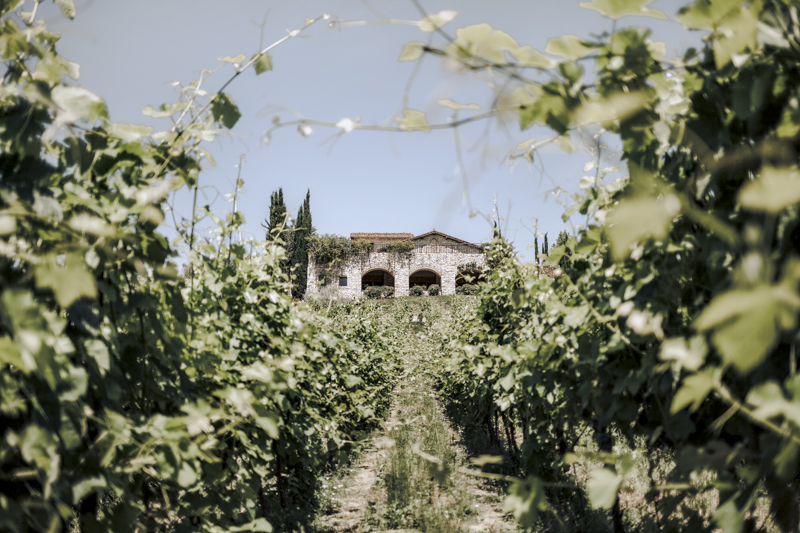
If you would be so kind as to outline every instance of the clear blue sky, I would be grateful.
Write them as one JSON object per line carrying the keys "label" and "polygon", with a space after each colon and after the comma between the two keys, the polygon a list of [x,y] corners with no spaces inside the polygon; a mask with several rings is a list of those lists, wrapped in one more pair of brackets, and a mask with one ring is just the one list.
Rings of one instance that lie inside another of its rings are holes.
{"label": "clear blue sky", "polygon": [[[231,190],[240,154],[247,154],[242,174],[246,189],[239,208],[247,219],[245,230],[263,239],[260,223],[268,216],[270,192],[282,186],[288,208],[295,213],[309,188],[314,224],[319,232],[347,235],[352,232],[427,232],[433,228],[472,242],[487,241],[491,235],[490,224],[481,216],[470,218],[460,175],[455,174],[456,158],[452,131],[401,133],[352,132],[330,143],[337,130],[316,129],[308,139],[289,128],[274,133],[269,146],[261,142],[274,114],[290,119],[288,112],[277,112],[275,105],[294,110],[309,118],[333,121],[360,116],[362,123],[393,124],[414,64],[395,61],[404,43],[428,39],[416,27],[397,25],[333,28],[320,24],[307,31],[308,38],[292,39],[273,51],[274,70],[257,77],[251,72],[241,76],[229,90],[243,116],[230,133],[207,147],[217,161],[201,175],[208,203]],[[82,65],[79,83],[106,99],[113,122],[147,124],[163,130],[168,126],[140,114],[144,106],[176,101],[178,91],[167,82],[178,79],[185,84],[197,77],[200,69],[217,67],[216,57],[243,53],[248,57],[260,47],[260,25],[264,20],[264,45],[303,25],[303,20],[327,13],[342,20],[419,19],[420,15],[410,0],[76,0],[78,16],[71,21],[61,16],[55,7],[47,3],[44,17],[50,28],[63,36],[58,49],[67,58]],[[533,239],[533,219],[538,217],[540,230],[549,232],[551,245],[560,229],[569,229],[561,220],[562,209],[547,192],[557,185],[576,192],[587,154],[566,155],[554,148],[545,152],[542,159],[546,174],[522,161],[513,168],[503,163],[503,155],[524,139],[547,136],[545,131],[520,131],[516,122],[470,124],[460,130],[472,207],[487,215],[495,197],[508,235],[522,254]],[[444,28],[452,33],[458,27],[483,21],[506,31],[522,43],[542,50],[548,38],[570,33],[582,36],[610,30],[613,22],[578,6],[578,0],[421,0],[429,13],[452,8],[461,14]],[[450,111],[436,104],[441,97],[488,106],[493,93],[469,74],[449,71],[441,61],[428,56],[411,89],[407,106],[427,112],[430,123],[445,121]],[[699,43],[700,35],[688,33],[677,23],[647,18],[623,18],[616,26],[644,25],[653,29],[653,39],[666,42],[670,54]],[[685,1],[658,0],[649,5],[672,16]],[[212,92],[234,71],[228,65],[212,77],[205,86]],[[178,211],[188,219],[190,208],[187,194],[178,203]],[[223,197],[211,206],[220,213],[230,209]]]}

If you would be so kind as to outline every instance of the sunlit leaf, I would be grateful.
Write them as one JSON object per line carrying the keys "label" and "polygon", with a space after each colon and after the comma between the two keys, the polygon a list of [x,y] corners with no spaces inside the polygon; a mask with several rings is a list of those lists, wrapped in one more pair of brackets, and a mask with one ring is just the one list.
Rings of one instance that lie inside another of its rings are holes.
{"label": "sunlit leaf", "polygon": [[734,15],[742,6],[745,0],[701,0],[690,4],[680,9],[675,18],[680,22],[688,29],[697,29],[713,30],[725,19],[730,15]]}
{"label": "sunlit leaf", "polygon": [[548,506],[546,498],[545,489],[541,479],[530,476],[525,479],[512,483],[508,489],[508,493],[504,501],[503,508],[505,512],[509,512],[513,514],[519,526],[524,527],[532,527],[536,522],[539,511],[546,510]]}
{"label": "sunlit leaf", "polygon": [[500,30],[495,30],[488,24],[482,23],[461,28],[456,31],[456,40],[446,49],[449,55],[462,58],[477,58],[485,60],[491,63],[502,64],[506,62],[504,51],[518,50],[519,45],[510,35]]}
{"label": "sunlit leaf", "polygon": [[272,58],[270,54],[265,52],[258,55],[258,57],[253,65],[256,75],[259,75],[265,72],[272,70],[273,68]]}
{"label": "sunlit leaf", "polygon": [[436,101],[438,104],[455,110],[480,110],[480,105],[472,103],[470,104],[461,104],[450,99],[441,99]]}
{"label": "sunlit leaf", "polygon": [[680,388],[675,395],[670,409],[672,413],[676,413],[687,406],[690,406],[690,412],[697,410],[703,401],[714,388],[719,378],[719,371],[713,367],[692,375],[685,378]]}
{"label": "sunlit leaf", "polygon": [[227,128],[230,129],[237,123],[241,115],[237,107],[230,98],[229,96],[224,93],[219,93],[217,97],[213,102],[211,111],[215,121],[219,122]]}
{"label": "sunlit leaf", "polygon": [[417,59],[423,55],[425,43],[423,42],[409,42],[403,46],[400,56],[398,57],[398,61],[413,61]]}
{"label": "sunlit leaf", "polygon": [[712,340],[726,362],[733,365],[742,372],[748,372],[763,361],[777,341],[781,329],[790,329],[795,322],[796,314],[800,308],[800,298],[780,285],[773,286],[762,285],[749,289],[734,289],[717,296],[703,311],[693,324],[698,331],[713,331]]}
{"label": "sunlit leaf", "polygon": [[99,118],[108,118],[106,105],[102,98],[82,87],[77,86],[57,85],[52,92],[52,98],[59,109],[59,120],[65,123],[74,122],[78,120],[84,120],[93,121]]}
{"label": "sunlit leaf", "polygon": [[742,206],[754,210],[776,214],[793,205],[800,203],[800,175],[796,167],[786,168],[764,167],[757,178],[747,183],[741,190],[739,194],[739,200]]}
{"label": "sunlit leaf", "polygon": [[246,58],[247,57],[243,54],[239,54],[236,56],[229,56],[219,57],[218,56],[217,61],[223,62],[236,63],[242,63]]}
{"label": "sunlit leaf", "polygon": [[452,10],[443,10],[438,13],[429,15],[420,20],[419,25],[419,30],[426,32],[432,32],[449,22],[453,20],[458,16],[459,12]]}
{"label": "sunlit leaf", "polygon": [[647,94],[643,92],[637,92],[633,93],[618,93],[606,98],[602,98],[588,101],[584,104],[576,111],[575,118],[576,123],[581,126],[591,124],[623,120],[634,114],[643,108],[646,104],[649,98]]}
{"label": "sunlit leaf", "polygon": [[548,69],[553,67],[556,63],[552,60],[537,50],[528,45],[509,49],[509,53],[516,59],[519,66],[539,68],[540,69]]}
{"label": "sunlit leaf", "polygon": [[610,212],[607,218],[607,222],[613,256],[618,260],[623,259],[629,255],[631,246],[642,239],[649,238],[661,239],[665,237],[672,221],[680,211],[680,202],[674,195],[668,194],[661,198],[645,197],[626,199]]}
{"label": "sunlit leaf", "polygon": [[58,261],[55,255],[48,256],[42,262],[35,267],[36,287],[52,289],[58,303],[62,308],[66,308],[82,297],[95,298],[97,294],[95,279],[87,269],[84,259],[80,254],[67,254],[62,262]]}
{"label": "sunlit leaf", "polygon": [[566,34],[559,38],[549,39],[544,52],[566,58],[569,60],[576,60],[585,57],[594,52],[594,49],[577,36],[569,34]]}
{"label": "sunlit leaf", "polygon": [[54,0],[54,3],[60,7],[65,16],[72,19],[76,16],[76,9],[74,4],[74,0]]}
{"label": "sunlit leaf", "polygon": [[425,113],[414,109],[404,109],[404,117],[398,117],[395,119],[401,129],[407,131],[419,131],[430,132],[430,128],[427,122]]}
{"label": "sunlit leaf", "polygon": [[598,468],[592,472],[586,484],[586,489],[592,508],[597,509],[610,509],[616,500],[618,492],[623,480],[618,474],[607,468]]}
{"label": "sunlit leaf", "polygon": [[106,480],[102,477],[97,476],[84,479],[80,481],[72,487],[73,500],[73,504],[78,504],[85,495],[97,491],[102,492],[107,486]]}
{"label": "sunlit leaf", "polygon": [[666,15],[660,11],[645,7],[653,2],[653,0],[593,0],[590,2],[581,2],[579,5],[584,8],[594,10],[610,18],[615,20],[625,16],[644,16],[662,19],[667,19]]}

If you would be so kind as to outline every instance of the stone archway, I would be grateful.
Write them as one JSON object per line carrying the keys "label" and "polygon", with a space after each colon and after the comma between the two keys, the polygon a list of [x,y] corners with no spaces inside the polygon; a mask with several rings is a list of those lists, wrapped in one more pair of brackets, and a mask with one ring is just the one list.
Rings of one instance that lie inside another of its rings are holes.
{"label": "stone archway", "polygon": [[422,286],[426,289],[433,284],[438,284],[441,288],[442,281],[440,275],[433,270],[425,268],[426,269],[420,269],[412,273],[409,277],[409,288],[416,286]]}
{"label": "stone archway", "polygon": [[395,279],[391,272],[383,269],[372,269],[362,274],[361,279],[361,290],[362,290],[369,286],[388,286],[395,287]]}

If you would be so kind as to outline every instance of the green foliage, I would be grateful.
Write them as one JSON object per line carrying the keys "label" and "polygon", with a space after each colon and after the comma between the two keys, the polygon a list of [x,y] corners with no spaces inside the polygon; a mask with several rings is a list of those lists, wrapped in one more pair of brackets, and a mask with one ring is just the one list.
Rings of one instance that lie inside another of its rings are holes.
{"label": "green foliage", "polygon": [[270,200],[269,219],[262,224],[266,231],[266,240],[274,240],[282,238],[284,231],[288,225],[286,205],[284,201],[282,187],[271,193]]}
{"label": "green foliage", "polygon": [[440,286],[437,284],[430,284],[428,288],[428,293],[430,296],[434,296],[439,295],[440,291]]}
{"label": "green foliage", "polygon": [[328,234],[313,234],[308,237],[308,255],[315,263],[318,275],[324,275],[332,279],[338,275],[345,264],[353,258],[362,256],[372,250],[371,242],[359,240],[355,241],[343,236]]}
{"label": "green foliage", "polygon": [[394,296],[395,291],[394,287],[386,285],[388,286],[385,286],[381,287],[381,296],[384,298],[389,298]]}
{"label": "green foliage", "polygon": [[558,261],[558,266],[564,271],[568,270],[571,264],[570,258],[573,253],[572,249],[568,246],[569,236],[567,232],[562,230],[559,234],[556,243],[554,250],[563,246],[561,253],[563,253],[562,257]]}
{"label": "green foliage", "polygon": [[456,288],[456,294],[467,295],[473,295],[477,294],[478,287],[475,284],[467,283],[462,285],[461,285]]}
{"label": "green foliage", "polygon": [[[6,68],[0,104],[0,487],[0,530],[16,533],[35,531],[244,531],[299,530],[322,471],[345,454],[388,410],[390,389],[399,370],[394,354],[395,330],[379,320],[377,310],[365,306],[323,317],[319,308],[292,305],[283,249],[274,243],[250,257],[245,250],[265,243],[233,241],[245,218],[234,212],[221,219],[200,207],[178,228],[187,263],[182,277],[173,261],[178,252],[158,230],[164,219],[162,201],[171,190],[191,186],[196,198],[202,158],[209,157],[199,144],[216,136],[215,121],[232,128],[240,113],[226,94],[182,96],[179,103],[144,109],[148,116],[166,118],[182,113],[181,122],[167,131],[111,123],[102,98],[66,80],[77,76],[77,66],[62,59],[54,50],[58,39],[27,13],[9,14],[20,2],[4,3],[0,27],[4,44],[0,49]],[[217,225],[218,244],[198,240],[194,225],[204,215]],[[70,17],[75,10],[71,0],[58,1]]]}
{"label": "green foliage", "polygon": [[293,229],[290,261],[293,267],[293,277],[292,293],[295,297],[300,298],[304,296],[306,288],[309,255],[308,244],[309,238],[314,232],[310,207],[310,190],[309,190],[299,210]]}
{"label": "green foliage", "polygon": [[424,287],[416,285],[412,287],[411,287],[408,293],[412,296],[423,296],[425,291],[424,292]]}
{"label": "green foliage", "polygon": [[391,242],[386,244],[381,247],[381,251],[386,253],[399,254],[407,253],[415,249],[415,245],[413,241],[406,240],[402,241]]}
{"label": "green foliage", "polygon": [[[588,38],[567,35],[549,42],[545,52],[573,61],[592,55],[596,74],[585,83],[582,66],[562,61],[541,78],[507,66],[524,48],[490,27],[468,27],[456,32],[456,42],[430,51],[460,61],[466,68],[502,71],[519,84],[514,97],[521,127],[548,126],[560,140],[566,132],[598,123],[620,139],[630,177],[607,184],[596,178],[583,180],[580,204],[570,211],[589,216],[589,225],[574,238],[563,235],[552,251],[546,242],[540,251],[553,262],[569,260],[565,276],[554,280],[519,262],[498,233],[493,240],[486,283],[480,286],[477,315],[442,340],[445,359],[436,373],[442,395],[452,408],[495,439],[499,431],[523,433],[520,447],[514,438],[503,439],[519,483],[513,485],[507,504],[520,521],[547,529],[591,530],[580,500],[611,512],[609,527],[621,532],[624,512],[618,497],[645,460],[613,452],[642,442],[668,453],[675,465],[660,478],[645,477],[646,499],[655,509],[638,530],[720,530],[729,533],[763,525],[764,516],[753,518],[758,501],[767,503],[774,525],[783,532],[798,529],[798,448],[797,341],[800,330],[800,224],[798,166],[800,32],[794,6],[779,0],[750,3],[725,0],[697,0],[681,10],[677,19],[687,27],[710,31],[702,51],[691,50],[677,60],[664,60],[664,46],[651,40],[646,30],[624,27]],[[614,19],[648,12],[647,1],[594,1],[585,5]],[[568,469],[577,459],[601,463],[584,484],[577,484]],[[717,494],[720,501],[705,512],[696,505],[698,494]],[[594,435],[594,450],[580,444],[584,434]]]}
{"label": "green foliage", "polygon": [[374,286],[370,286],[364,289],[363,293],[366,298],[373,299],[378,299],[382,297],[382,287]]}

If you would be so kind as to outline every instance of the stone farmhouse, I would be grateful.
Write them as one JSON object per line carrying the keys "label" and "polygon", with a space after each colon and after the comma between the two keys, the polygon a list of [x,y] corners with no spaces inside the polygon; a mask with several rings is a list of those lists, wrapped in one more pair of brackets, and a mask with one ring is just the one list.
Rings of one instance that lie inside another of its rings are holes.
{"label": "stone farmhouse", "polygon": [[[456,294],[456,286],[466,282],[458,273],[458,266],[472,264],[479,268],[484,267],[486,263],[484,247],[439,232],[435,230],[416,236],[410,233],[351,233],[350,238],[355,241],[367,241],[371,243],[371,249],[348,260],[334,279],[324,279],[311,259],[309,259],[306,294],[318,293],[318,281],[337,284],[341,296],[358,297],[366,286],[393,286],[395,296],[407,296],[411,287],[418,285],[426,288],[432,284],[438,284],[443,295]],[[408,240],[413,246],[409,251],[397,252],[385,251],[386,245]]]}

